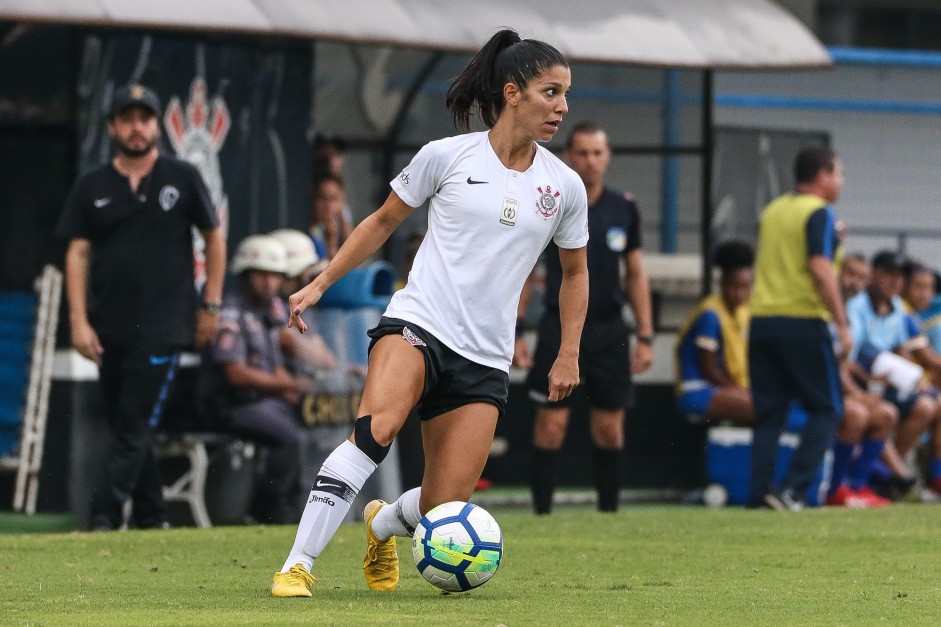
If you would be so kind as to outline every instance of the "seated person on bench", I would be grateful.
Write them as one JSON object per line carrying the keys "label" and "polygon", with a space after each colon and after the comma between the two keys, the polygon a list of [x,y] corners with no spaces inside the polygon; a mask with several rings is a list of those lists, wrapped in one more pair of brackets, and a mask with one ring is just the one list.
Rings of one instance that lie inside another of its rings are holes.
{"label": "seated person on bench", "polygon": [[271,236],[255,235],[247,238],[239,244],[231,264],[231,271],[239,276],[237,287],[224,296],[218,336],[205,363],[206,389],[217,414],[224,417],[227,430],[249,438],[268,448],[264,474],[256,484],[256,494],[252,513],[258,522],[280,524],[296,522],[300,450],[305,433],[297,417],[296,409],[306,385],[287,371],[279,341],[281,326],[277,309],[281,304],[277,296],[287,268],[287,254],[283,245]]}
{"label": "seated person on bench", "polygon": [[753,281],[754,251],[749,244],[738,241],[728,241],[719,246],[715,254],[715,264],[720,267],[719,292],[708,296],[699,303],[681,328],[677,338],[676,367],[678,380],[676,392],[679,411],[684,414],[698,416],[710,422],[728,421],[745,425],[752,425],[755,419],[748,379],[747,336],[750,317],[748,303]]}

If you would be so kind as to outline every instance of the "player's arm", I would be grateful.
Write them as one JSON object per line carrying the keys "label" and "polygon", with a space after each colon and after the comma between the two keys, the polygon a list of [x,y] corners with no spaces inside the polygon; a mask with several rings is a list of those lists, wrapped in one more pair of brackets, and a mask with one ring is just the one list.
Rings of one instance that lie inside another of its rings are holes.
{"label": "player's arm", "polygon": [[[629,252],[626,256],[626,267],[625,288],[637,325],[637,337],[642,338],[652,338],[653,332],[651,301],[649,283],[647,275],[643,265],[642,249],[638,248]],[[647,370],[653,364],[653,345],[647,341],[638,341],[631,362],[631,374],[638,374]]]}
{"label": "player's arm", "polygon": [[309,284],[289,297],[290,317],[289,326],[296,326],[303,334],[308,326],[301,320],[300,315],[305,309],[317,303],[324,292],[338,280],[375,254],[397,228],[414,210],[392,190],[383,205],[354,228],[349,238],[342,246],[323,272]]}
{"label": "player's arm", "polygon": [[579,374],[578,361],[581,335],[587,311],[588,299],[587,247],[573,249],[559,248],[559,256],[562,268],[562,279],[559,297],[561,328],[561,341],[559,354],[549,373],[549,401],[561,400],[569,395],[579,383]]}
{"label": "player's arm", "polygon": [[[220,227],[215,227],[210,229],[200,231],[205,241],[206,269],[206,283],[203,290],[203,302],[214,306],[221,304],[226,260],[226,243]],[[195,341],[197,347],[203,346],[214,340],[218,327],[218,310],[211,311],[201,307],[197,315]]]}
{"label": "player's arm", "polygon": [[70,239],[66,254],[65,263],[65,277],[70,319],[72,345],[83,356],[99,364],[103,350],[98,337],[88,319],[87,310],[88,276],[92,246],[89,239]]}
{"label": "player's arm", "polygon": [[807,266],[815,290],[821,302],[830,315],[836,329],[840,346],[840,359],[845,358],[851,351],[853,341],[832,260],[836,238],[834,211],[829,207],[823,207],[812,214],[807,223],[806,233],[808,256]]}

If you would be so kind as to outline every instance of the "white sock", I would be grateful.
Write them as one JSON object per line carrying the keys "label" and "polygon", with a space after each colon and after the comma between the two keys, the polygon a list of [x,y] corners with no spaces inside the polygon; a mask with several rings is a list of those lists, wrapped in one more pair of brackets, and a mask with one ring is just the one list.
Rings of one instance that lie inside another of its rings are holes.
{"label": "white sock", "polygon": [[394,536],[410,537],[421,518],[419,510],[419,503],[421,491],[421,487],[410,490],[401,495],[395,502],[384,507],[377,513],[372,523],[372,530],[379,540],[384,540]]}
{"label": "white sock", "polygon": [[368,456],[346,439],[326,459],[313,485],[298,528],[293,546],[281,572],[285,572],[298,563],[303,564],[310,572],[314,562],[333,536],[346,516],[353,501],[365,482],[378,466]]}

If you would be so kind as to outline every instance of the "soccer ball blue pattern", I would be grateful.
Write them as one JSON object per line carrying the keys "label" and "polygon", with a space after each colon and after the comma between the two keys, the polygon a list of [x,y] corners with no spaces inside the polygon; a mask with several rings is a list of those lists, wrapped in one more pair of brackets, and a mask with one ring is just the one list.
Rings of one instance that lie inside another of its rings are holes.
{"label": "soccer ball blue pattern", "polygon": [[494,518],[481,507],[466,502],[449,502],[435,507],[422,517],[413,535],[412,552],[416,566],[425,579],[442,590],[453,592],[468,591],[485,583],[493,576],[500,564],[503,554],[502,532]]}

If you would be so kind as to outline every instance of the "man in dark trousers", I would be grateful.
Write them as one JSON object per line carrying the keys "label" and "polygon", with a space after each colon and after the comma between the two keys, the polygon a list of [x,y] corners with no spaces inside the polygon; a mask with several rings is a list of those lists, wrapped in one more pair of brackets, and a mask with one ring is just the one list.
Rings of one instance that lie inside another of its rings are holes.
{"label": "man in dark trousers", "polygon": [[[66,280],[73,348],[97,364],[112,437],[102,483],[93,495],[91,527],[97,530],[117,529],[122,525],[124,504],[133,499],[133,523],[142,528],[166,527],[166,510],[151,440],[177,369],[181,349],[203,345],[215,338],[225,264],[225,244],[208,191],[195,166],[158,153],[160,102],[154,91],[134,83],[114,91],[107,127],[117,153],[110,162],[81,175],[72,188],[56,232],[69,241],[66,257]],[[194,287],[193,225],[201,231],[206,243],[206,284],[201,298]]]}
{"label": "man in dark trousers", "polygon": [[[588,202],[588,229],[589,305],[580,345],[579,363],[582,382],[590,409],[590,430],[594,448],[593,473],[600,511],[615,512],[618,506],[623,448],[625,411],[632,398],[632,375],[648,370],[653,360],[653,333],[649,286],[642,259],[639,211],[631,196],[605,187],[604,178],[611,155],[605,131],[593,122],[581,122],[574,127],[568,139],[564,155],[567,164],[579,175],[586,187]],[[538,340],[527,384],[530,398],[538,404],[533,437],[532,492],[535,513],[550,513],[557,472],[557,459],[565,437],[570,415],[570,398],[560,402],[548,402],[548,375],[559,349],[561,325],[558,298],[562,271],[554,245],[550,243],[545,256],[546,264],[545,312],[539,324]],[[637,344],[632,357],[630,351],[630,335],[621,310],[629,301],[637,326]],[[516,365],[529,366],[524,342],[517,341]],[[524,313],[530,291],[526,286],[519,311]]]}
{"label": "man in dark trousers", "polygon": [[[749,339],[749,370],[756,416],[752,448],[749,506],[795,511],[803,508],[806,492],[828,448],[832,444],[843,413],[843,402],[837,361],[847,355],[853,345],[833,263],[839,243],[833,204],[838,199],[844,183],[841,160],[828,148],[814,147],[801,150],[794,163],[795,191],[776,198],[765,209],[761,217],[751,307],[752,316]],[[809,415],[781,486],[772,486],[779,438],[785,426],[790,403],[797,399]],[[836,333],[834,338],[827,324],[832,321]],[[834,339],[838,347],[835,355]]]}

